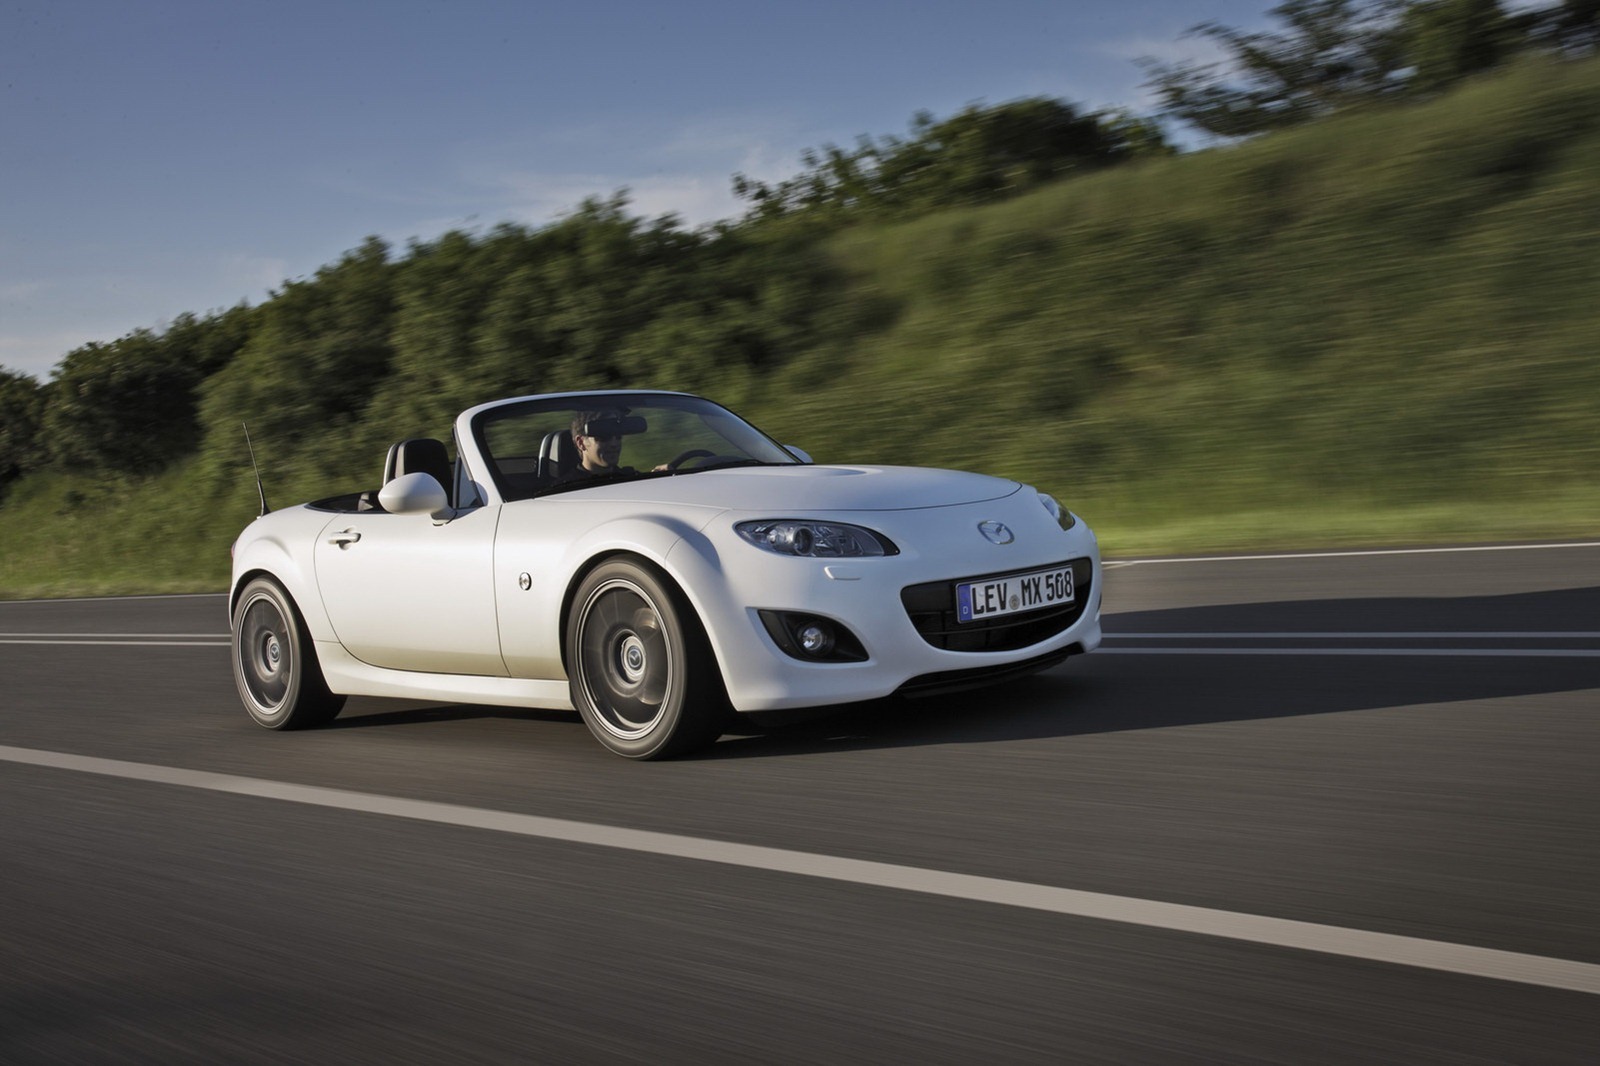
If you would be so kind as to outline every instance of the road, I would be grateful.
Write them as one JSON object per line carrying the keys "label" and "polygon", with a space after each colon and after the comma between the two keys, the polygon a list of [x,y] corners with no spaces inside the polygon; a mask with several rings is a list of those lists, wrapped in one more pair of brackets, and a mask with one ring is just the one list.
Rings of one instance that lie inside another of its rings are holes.
{"label": "road", "polygon": [[600,750],[573,714],[358,700],[327,730],[277,735],[248,723],[231,685],[221,596],[0,603],[0,1062],[881,1062],[1594,1062],[1600,1027],[1600,545],[1132,563],[1108,569],[1105,649],[1007,687],[902,704],[877,704],[771,734],[726,738],[701,758],[635,765]]}

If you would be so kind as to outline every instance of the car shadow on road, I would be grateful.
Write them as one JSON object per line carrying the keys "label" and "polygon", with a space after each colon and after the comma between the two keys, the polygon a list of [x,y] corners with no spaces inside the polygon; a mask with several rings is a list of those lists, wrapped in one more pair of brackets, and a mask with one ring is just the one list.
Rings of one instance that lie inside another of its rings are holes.
{"label": "car shadow on road", "polygon": [[[1107,653],[1075,657],[1050,671],[998,687],[913,700],[883,700],[836,709],[817,720],[768,730],[759,736],[729,736],[697,758],[714,759],[789,756],[865,748],[1016,741],[1538,695],[1600,688],[1600,636],[1558,638],[1550,634],[1600,629],[1600,587],[1488,597],[1343,599],[1182,608],[1107,616]],[[1296,655],[1149,654],[1156,647],[1220,649],[1229,646],[1278,649],[1463,648],[1496,652],[1510,648],[1588,650],[1594,657],[1316,654]],[[1260,633],[1529,633],[1531,638],[1340,639],[1274,640]],[[1206,634],[1208,639],[1119,641],[1116,634]],[[1238,640],[1215,639],[1228,632],[1258,635]]]}
{"label": "car shadow on road", "polygon": [[352,697],[339,717],[321,729],[342,729],[426,725],[439,723],[486,719],[500,719],[535,722],[579,722],[575,711],[544,710],[472,704],[416,703],[391,699]]}

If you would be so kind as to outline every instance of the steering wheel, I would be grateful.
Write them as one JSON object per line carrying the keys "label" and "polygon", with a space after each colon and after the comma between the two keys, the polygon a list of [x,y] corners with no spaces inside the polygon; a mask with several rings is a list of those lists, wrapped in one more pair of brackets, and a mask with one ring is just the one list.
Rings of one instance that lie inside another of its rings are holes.
{"label": "steering wheel", "polygon": [[715,453],[705,449],[690,449],[681,453],[665,464],[668,471],[676,471],[681,464],[692,459],[713,457]]}

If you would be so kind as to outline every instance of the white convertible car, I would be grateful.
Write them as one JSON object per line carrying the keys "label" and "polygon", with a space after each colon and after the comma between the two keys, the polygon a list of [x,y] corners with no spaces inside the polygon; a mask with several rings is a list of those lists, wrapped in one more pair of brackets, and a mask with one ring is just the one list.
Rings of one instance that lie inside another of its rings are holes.
{"label": "white convertible car", "polygon": [[814,464],[713,402],[685,394],[640,391],[575,393],[508,399],[471,408],[454,425],[456,459],[439,440],[407,439],[390,448],[381,488],[263,513],[235,542],[230,607],[235,679],[246,709],[258,724],[280,730],[330,722],[350,694],[576,710],[602,745],[625,757],[652,758],[688,751],[737,726],[737,715],[954,689],[1020,676],[1099,646],[1102,572],[1096,539],[1087,526],[1049,496],[1013,481],[971,473],[914,468]]}

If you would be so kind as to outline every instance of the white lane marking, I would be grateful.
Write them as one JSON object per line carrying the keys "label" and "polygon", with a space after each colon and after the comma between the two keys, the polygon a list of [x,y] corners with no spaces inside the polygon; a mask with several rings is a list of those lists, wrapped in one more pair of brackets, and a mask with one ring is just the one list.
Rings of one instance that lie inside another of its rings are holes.
{"label": "white lane marking", "polygon": [[1283,560],[1450,553],[1546,550],[1600,547],[1600,541],[1535,544],[1468,546],[1398,549],[1379,549],[1271,554],[1199,556],[1185,557],[1156,557],[1102,562],[1105,568],[1173,563],[1223,562],[1274,560]]}
{"label": "white lane marking", "polygon": [[622,850],[1117,922],[1600,995],[1600,965],[1494,949],[1015,881],[663,833],[215,773],[0,745],[0,761],[220,792]]}
{"label": "white lane marking", "polygon": [[72,637],[72,639],[89,639],[93,637],[100,640],[121,639],[139,640],[145,639],[192,640],[204,639],[217,640],[227,640],[227,632],[0,632],[0,637],[30,637],[30,639],[43,639],[43,637]]}
{"label": "white lane marking", "polygon": [[200,598],[226,598],[227,592],[215,593],[183,594],[156,594],[86,597],[53,598],[20,600],[0,600],[0,606],[27,605],[45,605],[66,603],[111,602],[134,600]]}
{"label": "white lane marking", "polygon": [[1468,631],[1438,632],[1410,631],[1379,632],[1244,632],[1213,631],[1209,632],[1147,632],[1103,633],[1104,639],[1135,640],[1198,639],[1203,640],[1264,639],[1301,640],[1336,639],[1468,639],[1524,640],[1543,639],[1564,639],[1579,640],[1600,639],[1600,631],[1564,631],[1510,632]]}
{"label": "white lane marking", "polygon": [[118,647],[161,648],[225,648],[230,646],[228,640],[16,640],[5,637],[0,643],[47,643],[51,645],[91,645],[95,647]]}
{"label": "white lane marking", "polygon": [[1264,656],[1339,656],[1354,657],[1369,656],[1499,658],[1600,658],[1600,649],[1486,648],[1265,648],[1168,647],[1112,648],[1102,646],[1093,655]]}

